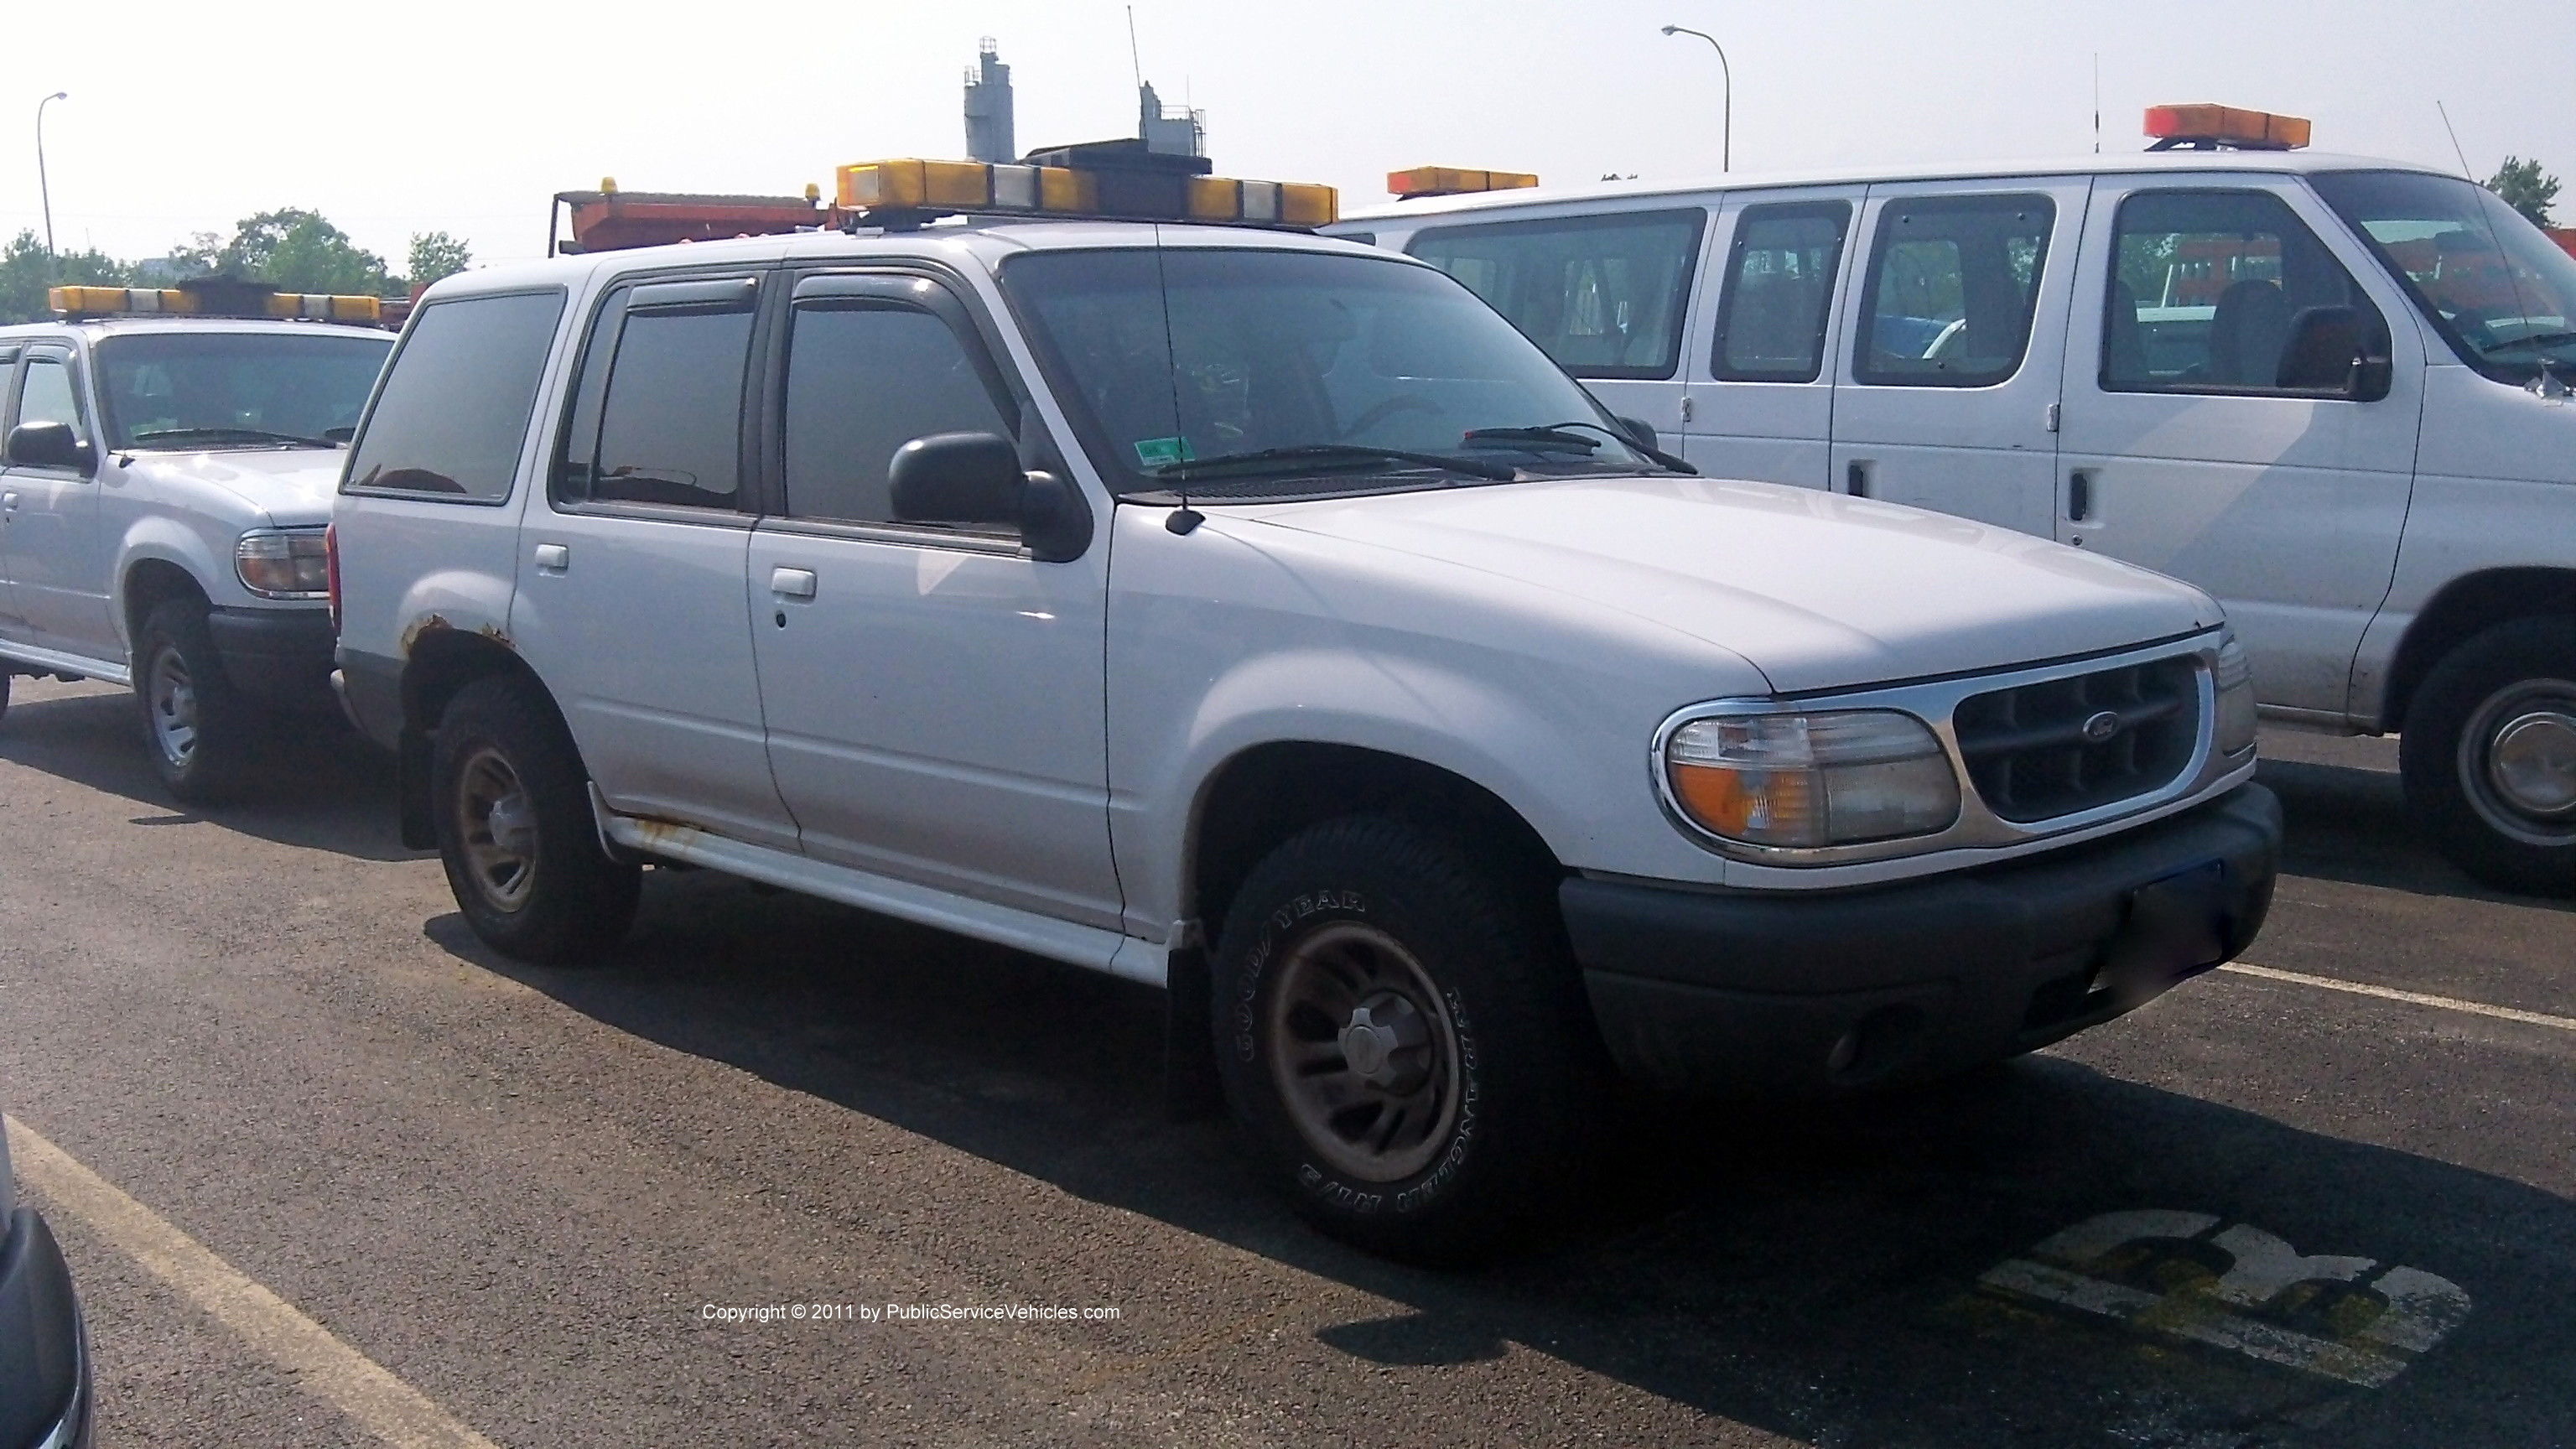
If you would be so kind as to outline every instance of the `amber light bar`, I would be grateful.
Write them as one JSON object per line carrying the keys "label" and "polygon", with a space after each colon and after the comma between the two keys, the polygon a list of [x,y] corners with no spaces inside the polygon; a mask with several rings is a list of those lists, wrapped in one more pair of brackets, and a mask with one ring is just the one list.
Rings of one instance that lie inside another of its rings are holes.
{"label": "amber light bar", "polygon": [[1539,180],[1536,174],[1427,166],[1389,172],[1386,186],[1390,193],[1402,199],[1537,187]]}
{"label": "amber light bar", "polygon": [[2304,148],[2310,143],[2311,125],[2309,119],[2211,104],[2149,106],[2145,113],[2145,134],[2159,143],[2155,150],[2193,143],[2249,149],[2282,150]]}

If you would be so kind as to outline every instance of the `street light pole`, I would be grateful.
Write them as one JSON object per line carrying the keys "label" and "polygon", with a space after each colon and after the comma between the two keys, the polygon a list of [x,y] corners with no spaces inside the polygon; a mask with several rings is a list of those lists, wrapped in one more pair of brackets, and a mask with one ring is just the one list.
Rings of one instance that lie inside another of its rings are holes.
{"label": "street light pole", "polygon": [[46,172],[43,141],[43,124],[45,107],[54,101],[67,99],[67,92],[59,91],[39,101],[36,122],[36,143],[39,168],[40,189],[46,233],[47,253],[50,265],[55,253],[54,233],[51,220],[49,186]]}
{"label": "street light pole", "polygon": [[1707,33],[1685,27],[1667,24],[1661,27],[1661,33],[1668,37],[1678,34],[1694,36],[1710,44],[1720,59],[1724,87],[1722,119],[1721,173],[1731,170],[1731,69],[1723,48],[1715,38]]}

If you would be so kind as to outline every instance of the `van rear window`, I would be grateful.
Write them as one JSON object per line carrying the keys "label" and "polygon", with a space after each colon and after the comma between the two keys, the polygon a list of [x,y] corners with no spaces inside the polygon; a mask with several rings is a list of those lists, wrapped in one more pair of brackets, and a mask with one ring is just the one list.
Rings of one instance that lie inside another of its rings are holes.
{"label": "van rear window", "polygon": [[1417,233],[1408,252],[1448,272],[1498,310],[1575,377],[1610,379],[1663,379],[1675,375],[1685,307],[1707,214],[1695,208],[1436,228]]}
{"label": "van rear window", "polygon": [[342,491],[430,497],[445,501],[494,503],[508,498],[535,403],[536,390],[566,298],[559,290],[446,300],[426,307],[412,320],[354,445]]}

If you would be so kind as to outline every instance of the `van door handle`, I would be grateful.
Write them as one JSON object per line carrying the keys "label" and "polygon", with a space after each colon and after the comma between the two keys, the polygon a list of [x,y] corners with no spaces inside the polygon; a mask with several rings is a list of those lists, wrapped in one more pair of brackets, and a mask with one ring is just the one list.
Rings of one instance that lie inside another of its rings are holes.
{"label": "van door handle", "polygon": [[1849,496],[1863,498],[1869,497],[1868,463],[1854,460],[1847,465],[1846,476],[1846,491]]}
{"label": "van door handle", "polygon": [[2092,472],[2084,468],[2069,471],[2066,510],[2069,521],[2080,523],[2087,522],[2092,510]]}
{"label": "van door handle", "polygon": [[4,494],[0,494],[0,511],[15,512],[19,505],[19,494],[15,491],[9,491]]}
{"label": "van door handle", "polygon": [[561,572],[567,569],[569,564],[569,546],[556,543],[538,543],[533,554],[535,566],[542,570]]}
{"label": "van door handle", "polygon": [[817,575],[811,570],[783,567],[773,568],[771,586],[774,594],[787,598],[810,599],[815,598],[817,587]]}

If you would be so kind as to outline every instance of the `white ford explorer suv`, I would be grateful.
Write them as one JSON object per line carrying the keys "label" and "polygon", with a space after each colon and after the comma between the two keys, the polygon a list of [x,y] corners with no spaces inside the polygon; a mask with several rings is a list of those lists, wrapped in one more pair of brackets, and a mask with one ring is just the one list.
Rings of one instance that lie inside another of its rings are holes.
{"label": "white ford explorer suv", "polygon": [[597,956],[629,930],[644,862],[710,867],[1168,988],[1177,1043],[1213,1049],[1225,1094],[1264,1164],[1315,1222],[1378,1252],[1429,1259],[1485,1250],[1560,1200],[1619,1078],[1660,1089],[1845,1092],[1989,1062],[2110,1019],[2242,948],[2266,912],[2280,827],[2276,801],[2257,785],[2246,664],[2204,592],[2059,544],[1883,502],[1694,476],[1663,461],[1466,287],[1420,262],[1276,228],[984,217],[602,254],[479,271],[432,288],[406,331],[353,448],[333,527],[344,698],[365,731],[400,752],[405,838],[438,847],[465,919],[496,950],[535,961]]}
{"label": "white ford explorer suv", "polygon": [[0,379],[5,379],[5,472],[0,472],[0,711],[13,675],[95,678],[135,688],[155,766],[170,792],[186,803],[214,803],[241,785],[259,735],[298,717],[329,720],[332,649],[322,547],[342,451],[394,339],[376,326],[377,298],[279,294],[272,288],[213,282],[166,290],[66,287],[52,290],[59,323],[0,328]]}

